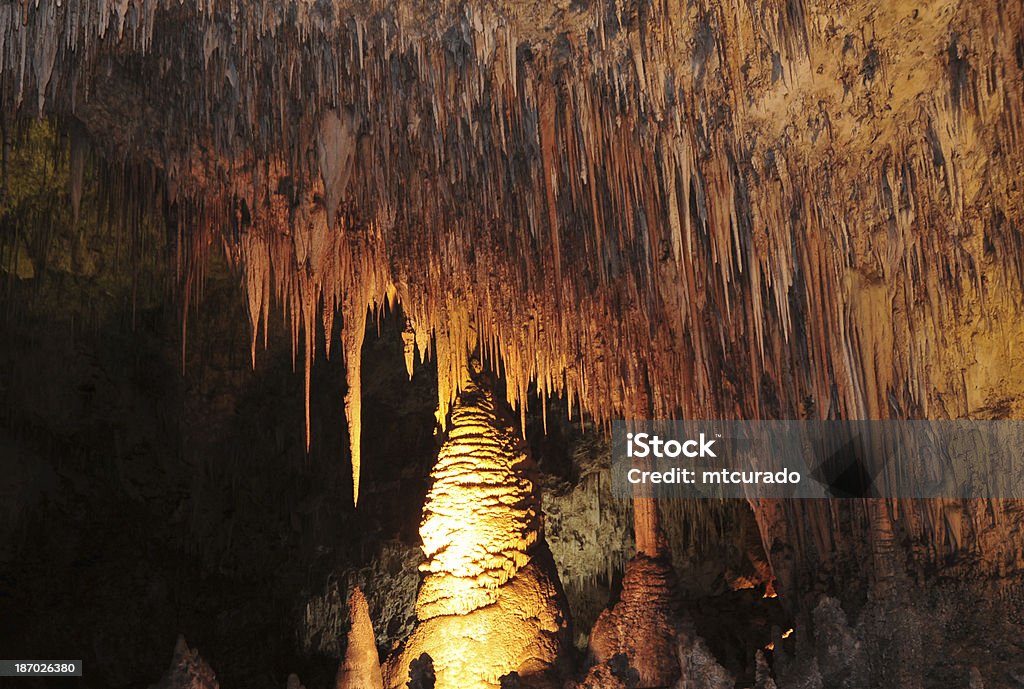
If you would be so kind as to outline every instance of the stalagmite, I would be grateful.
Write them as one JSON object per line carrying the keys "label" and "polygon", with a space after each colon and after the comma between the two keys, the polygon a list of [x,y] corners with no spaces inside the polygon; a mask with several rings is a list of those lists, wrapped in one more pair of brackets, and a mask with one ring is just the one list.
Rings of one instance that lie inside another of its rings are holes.
{"label": "stalagmite", "polygon": [[620,596],[614,606],[602,612],[592,631],[589,644],[590,653],[598,664],[606,664],[619,657],[624,657],[637,675],[636,687],[661,687],[671,685],[680,675],[679,659],[684,657],[679,646],[684,622],[675,573],[672,568],[666,538],[661,528],[657,498],[636,494],[633,498],[634,526],[636,553],[626,564]]}
{"label": "stalagmite", "polygon": [[673,689],[734,689],[735,681],[729,674],[718,662],[708,648],[704,639],[698,636],[681,635],[678,642],[678,656],[680,671],[680,678]]}
{"label": "stalagmite", "polygon": [[151,689],[220,689],[213,671],[201,657],[197,651],[189,648],[183,636],[179,636],[176,643],[172,660],[169,669],[158,683],[152,686]]}
{"label": "stalagmite", "polygon": [[596,662],[606,664],[623,655],[638,675],[638,688],[671,686],[681,675],[677,654],[678,638],[684,625],[676,577],[668,560],[639,554],[627,563],[619,601],[600,615],[591,633],[589,651]]}
{"label": "stalagmite", "polygon": [[348,607],[350,623],[344,658],[338,670],[334,689],[384,689],[380,663],[376,645],[376,641],[366,599],[357,585],[349,596]]}
{"label": "stalagmite", "polygon": [[385,663],[385,685],[391,689],[405,687],[411,665],[425,654],[431,659],[437,689],[498,689],[501,677],[515,672],[529,684],[555,678],[568,641],[567,608],[543,534],[539,495],[531,477],[532,464],[523,441],[506,413],[478,375],[466,380],[451,412],[451,425],[431,475],[433,482],[428,494],[420,530],[427,562],[422,566],[425,576],[416,600],[417,627],[402,649]]}

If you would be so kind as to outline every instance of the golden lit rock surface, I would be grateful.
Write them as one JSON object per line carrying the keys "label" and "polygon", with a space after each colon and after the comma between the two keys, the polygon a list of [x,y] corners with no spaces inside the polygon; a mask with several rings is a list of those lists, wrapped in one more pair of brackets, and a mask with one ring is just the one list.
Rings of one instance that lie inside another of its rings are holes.
{"label": "golden lit rock surface", "polygon": [[[544,396],[564,392],[600,418],[710,414],[747,416],[957,416],[998,402],[998,383],[1020,359],[1006,347],[1020,276],[1022,109],[1021,8],[1018,2],[774,1],[753,5],[581,2],[568,7],[538,2],[406,4],[247,0],[42,0],[0,6],[0,71],[10,82],[4,109],[25,118],[42,111],[80,122],[98,150],[116,160],[144,161],[159,170],[159,192],[181,215],[181,267],[201,273],[201,262],[183,257],[221,245],[244,267],[255,329],[271,298],[288,312],[297,333],[331,323],[335,308],[347,312],[347,355],[359,339],[363,308],[397,296],[424,344],[431,335],[458,341],[464,313],[475,322],[489,358],[504,357],[510,401],[522,401],[531,380]],[[358,385],[351,384],[353,437],[358,438]],[[459,391],[442,388],[445,405]],[[463,360],[455,346],[442,353]]]}
{"label": "golden lit rock surface", "polygon": [[540,501],[528,472],[531,467],[525,444],[512,427],[502,427],[491,395],[471,384],[463,393],[452,414],[451,427],[431,474],[432,484],[427,496],[420,531],[427,562],[421,567],[427,574],[417,599],[417,615],[421,620],[440,615],[459,615],[485,606],[497,600],[499,587],[513,577],[530,559],[529,550],[538,540],[541,529]]}
{"label": "golden lit rock surface", "polygon": [[433,482],[426,501],[420,531],[427,561],[421,568],[426,574],[417,597],[417,627],[402,649],[385,663],[385,684],[391,689],[405,687],[411,664],[425,653],[432,659],[438,689],[498,688],[500,677],[516,671],[526,682],[542,682],[560,659],[568,640],[567,610],[554,565],[543,539],[539,496],[530,475],[533,467],[524,443],[509,419],[497,406],[491,392],[468,380],[452,409],[450,429],[431,475]]}
{"label": "golden lit rock surface", "polygon": [[348,633],[345,655],[337,673],[335,689],[383,689],[383,681],[373,628],[366,599],[357,585],[349,596],[348,605],[349,617],[351,626]]}

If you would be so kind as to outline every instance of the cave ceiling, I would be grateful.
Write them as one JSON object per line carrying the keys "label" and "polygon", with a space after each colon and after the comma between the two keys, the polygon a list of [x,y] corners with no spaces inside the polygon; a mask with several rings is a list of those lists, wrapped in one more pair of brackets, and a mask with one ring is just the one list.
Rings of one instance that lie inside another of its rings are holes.
{"label": "cave ceiling", "polygon": [[1021,380],[1018,341],[1024,195],[1024,4],[1019,0],[824,0],[468,2],[353,2],[318,0],[5,0],[0,5],[0,88],[6,133],[45,115],[66,133],[74,172],[85,155],[104,161],[110,183],[128,187],[168,218],[183,292],[195,291],[210,252],[223,252],[237,269],[248,300],[255,358],[273,313],[284,312],[308,380],[319,330],[346,359],[354,473],[359,467],[359,353],[370,308],[398,302],[408,318],[407,365],[419,354],[437,358],[441,420],[462,383],[467,353],[476,350],[506,375],[509,402],[522,408],[534,383],[541,399],[559,394],[600,421],[622,417],[858,418],[980,416]]}

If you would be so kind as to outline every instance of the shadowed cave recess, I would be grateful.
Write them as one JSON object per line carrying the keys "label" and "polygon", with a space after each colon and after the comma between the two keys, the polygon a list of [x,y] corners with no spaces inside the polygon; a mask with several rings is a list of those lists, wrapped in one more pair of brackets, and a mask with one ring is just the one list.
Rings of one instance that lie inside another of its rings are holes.
{"label": "shadowed cave recess", "polygon": [[1024,504],[1016,500],[872,498],[626,499],[612,492],[611,423],[623,419],[1024,419],[1024,235],[1024,1],[775,0],[723,3],[700,0],[441,0],[0,0],[0,658],[81,659],[83,677],[0,678],[4,686],[169,689],[654,689],[1008,689],[1024,687]]}

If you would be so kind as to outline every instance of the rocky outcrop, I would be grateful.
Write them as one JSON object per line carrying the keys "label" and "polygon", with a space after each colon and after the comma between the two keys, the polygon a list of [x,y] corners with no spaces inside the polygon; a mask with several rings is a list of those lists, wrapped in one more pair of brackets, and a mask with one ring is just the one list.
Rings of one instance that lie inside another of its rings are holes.
{"label": "rocky outcrop", "polygon": [[[874,689],[878,687],[948,687],[983,686],[1016,687],[1017,677],[1024,677],[1024,648],[1019,624],[989,608],[982,600],[965,595],[965,588],[937,585],[926,591],[907,589],[900,598],[871,600],[850,618],[835,598],[821,596],[806,625],[774,636],[770,661],[760,651],[756,660],[756,689]],[[978,664],[981,657],[987,661],[982,668]]]}
{"label": "rocky outcrop", "polygon": [[452,410],[448,437],[438,455],[420,529],[427,561],[422,567],[425,577],[417,597],[417,627],[402,649],[385,663],[385,686],[395,689],[406,686],[413,664],[429,657],[438,689],[499,689],[503,677],[515,672],[520,686],[543,684],[558,664],[569,641],[567,609],[552,561],[544,543],[539,497],[531,476],[532,466],[523,441],[487,389],[468,379]]}

